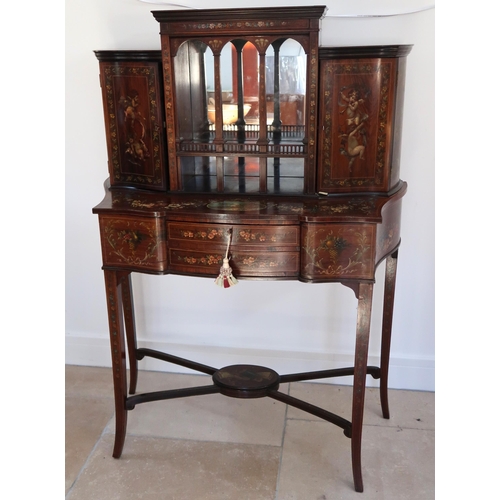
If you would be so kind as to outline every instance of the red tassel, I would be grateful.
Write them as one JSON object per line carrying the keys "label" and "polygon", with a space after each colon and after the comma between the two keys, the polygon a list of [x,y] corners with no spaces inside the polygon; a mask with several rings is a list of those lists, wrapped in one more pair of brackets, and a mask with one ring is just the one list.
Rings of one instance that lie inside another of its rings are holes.
{"label": "red tassel", "polygon": [[232,270],[229,264],[229,259],[224,257],[223,261],[223,265],[220,269],[220,273],[215,282],[218,286],[220,286],[224,288],[228,288],[237,284],[238,282],[236,278],[232,274]]}

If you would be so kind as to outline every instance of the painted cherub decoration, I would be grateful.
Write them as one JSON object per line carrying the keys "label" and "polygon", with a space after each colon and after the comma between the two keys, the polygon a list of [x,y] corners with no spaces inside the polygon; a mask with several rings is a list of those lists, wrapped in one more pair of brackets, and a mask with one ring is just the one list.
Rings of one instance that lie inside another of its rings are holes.
{"label": "painted cherub decoration", "polygon": [[351,88],[347,95],[344,93],[346,89],[341,89],[339,97],[339,104],[341,108],[340,115],[347,115],[344,122],[345,126],[341,131],[340,137],[341,139],[341,153],[348,157],[349,161],[349,171],[352,171],[352,166],[357,157],[363,161],[363,156],[366,146],[366,136],[364,128],[364,123],[369,117],[365,110],[364,104],[365,100],[359,97],[359,91]]}
{"label": "painted cherub decoration", "polygon": [[125,125],[127,136],[127,146],[126,153],[135,160],[142,161],[150,157],[149,151],[144,141],[145,133],[144,119],[139,109],[139,92],[132,90],[129,95],[120,99],[120,104],[123,110],[125,118]]}

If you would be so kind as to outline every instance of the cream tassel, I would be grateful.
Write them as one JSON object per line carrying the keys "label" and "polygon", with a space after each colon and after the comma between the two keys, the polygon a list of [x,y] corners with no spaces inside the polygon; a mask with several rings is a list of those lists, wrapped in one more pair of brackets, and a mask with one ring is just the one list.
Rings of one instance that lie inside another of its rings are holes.
{"label": "cream tassel", "polygon": [[232,269],[229,265],[229,261],[228,254],[231,241],[232,233],[232,229],[229,230],[229,235],[225,258],[223,260],[223,264],[220,269],[220,273],[215,281],[216,285],[224,288],[228,288],[237,284],[238,282],[236,278],[232,274]]}

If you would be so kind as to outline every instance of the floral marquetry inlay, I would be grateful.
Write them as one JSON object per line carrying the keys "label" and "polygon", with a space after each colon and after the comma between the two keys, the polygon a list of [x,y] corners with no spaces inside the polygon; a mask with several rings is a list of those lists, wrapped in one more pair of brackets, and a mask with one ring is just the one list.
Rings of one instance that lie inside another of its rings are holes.
{"label": "floral marquetry inlay", "polygon": [[190,23],[182,24],[182,30],[194,30],[198,31],[211,30],[218,30],[250,28],[272,28],[277,26],[281,26],[283,27],[289,24],[285,21],[276,22],[272,21],[249,21],[245,22],[224,22],[202,23]]}
{"label": "floral marquetry inlay", "polygon": [[242,241],[249,243],[298,243],[297,228],[292,228],[288,231],[280,227],[274,230],[266,228],[264,229],[254,229],[250,228],[240,229],[236,232],[235,242]]}
{"label": "floral marquetry inlay", "polygon": [[221,265],[223,261],[223,255],[208,254],[200,257],[190,256],[186,255],[182,256],[177,254],[177,259],[182,262],[188,264],[193,265],[210,266],[217,265]]}
{"label": "floral marquetry inlay", "polygon": [[374,235],[373,226],[365,225],[346,225],[342,224],[336,225],[327,224],[316,227],[308,227],[305,231],[302,250],[302,267],[304,275],[310,278],[328,278],[335,277],[358,278],[371,278],[373,272],[372,257],[375,249],[373,239]]}
{"label": "floral marquetry inlay", "polygon": [[285,245],[299,245],[299,228],[296,226],[254,226],[195,224],[188,224],[184,223],[170,222],[168,225],[168,231],[169,239],[178,240],[185,240],[226,244],[231,237],[231,246],[242,245],[276,244]]}
{"label": "floral marquetry inlay", "polygon": [[156,266],[164,259],[160,244],[161,240],[156,221],[146,221],[112,218],[111,219],[101,218],[101,231],[104,243],[104,259],[106,264],[110,265],[118,263],[133,266]]}
{"label": "floral marquetry inlay", "polygon": [[[274,257],[267,255],[262,255],[256,254],[242,257],[239,260],[240,266],[263,270],[264,269],[283,268],[290,267],[290,263],[294,267],[297,261],[297,257],[293,254],[287,255],[281,255]],[[238,256],[235,256],[235,262]]]}
{"label": "floral marquetry inlay", "polygon": [[277,211],[284,214],[309,216],[333,214],[358,215],[368,215],[377,213],[376,197],[349,197],[345,198],[327,197],[319,197],[313,201],[305,200],[292,203],[287,201],[259,201],[235,199],[229,199],[222,201],[208,200],[191,196],[188,200],[166,198],[154,198],[136,193],[114,191],[112,202],[113,206],[117,208],[121,207],[144,210],[145,213],[158,210],[173,211],[195,211],[206,208],[213,214],[231,212],[256,212]]}
{"label": "floral marquetry inlay", "polygon": [[222,240],[224,236],[224,231],[221,229],[209,229],[205,230],[198,231],[184,230],[180,230],[180,236],[187,239],[204,240],[212,240],[216,241],[218,240]]}

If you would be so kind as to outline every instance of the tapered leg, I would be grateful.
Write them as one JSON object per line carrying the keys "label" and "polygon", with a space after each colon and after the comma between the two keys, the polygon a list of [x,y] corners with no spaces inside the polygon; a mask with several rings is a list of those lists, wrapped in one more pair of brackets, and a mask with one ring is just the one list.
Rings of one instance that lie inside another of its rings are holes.
{"label": "tapered leg", "polygon": [[120,278],[122,289],[122,295],[124,316],[128,355],[130,373],[129,390],[129,394],[135,394],[137,385],[138,369],[138,363],[136,355],[137,344],[136,339],[136,332],[133,299],[131,277],[131,272],[125,272],[120,274]]}
{"label": "tapered leg", "polygon": [[113,458],[119,458],[122,452],[125,439],[127,420],[127,412],[125,404],[127,393],[126,358],[123,318],[122,299],[122,284],[120,278],[120,273],[106,270],[104,272],[105,280],[111,350],[115,405],[115,441],[113,453]]}
{"label": "tapered leg", "polygon": [[353,474],[355,490],[358,492],[363,492],[363,486],[361,464],[361,445],[364,405],[369,338],[373,290],[373,284],[360,283],[359,288],[355,356],[353,391],[352,416],[352,427],[351,450]]}
{"label": "tapered leg", "polygon": [[389,420],[390,416],[388,398],[388,377],[391,339],[394,303],[396,274],[397,268],[397,262],[398,252],[396,251],[386,259],[386,268],[384,292],[383,320],[382,325],[381,356],[380,366],[381,370],[380,381],[380,395],[383,417]]}

